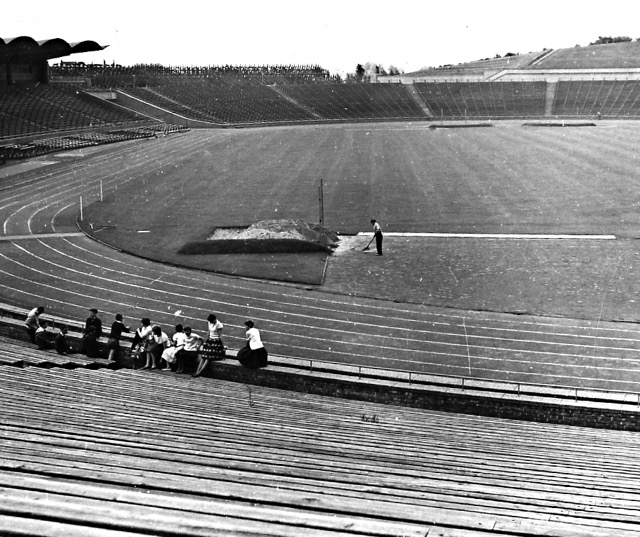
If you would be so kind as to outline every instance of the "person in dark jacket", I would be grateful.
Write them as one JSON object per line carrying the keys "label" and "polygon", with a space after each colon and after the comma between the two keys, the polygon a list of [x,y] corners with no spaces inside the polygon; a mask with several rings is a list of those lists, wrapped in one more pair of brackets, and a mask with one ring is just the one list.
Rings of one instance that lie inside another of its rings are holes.
{"label": "person in dark jacket", "polygon": [[87,319],[85,325],[85,329],[84,333],[87,334],[90,327],[94,327],[94,334],[96,339],[99,339],[102,335],[102,322],[97,316],[99,310],[93,308],[88,311],[90,311],[90,315]]}
{"label": "person in dark jacket", "polygon": [[68,331],[68,327],[66,325],[62,325],[59,329],[58,333],[54,340],[54,347],[58,354],[64,355],[72,353],[66,335]]}
{"label": "person in dark jacket", "polygon": [[120,340],[123,332],[130,333],[130,329],[123,324],[123,315],[119,313],[115,315],[115,320],[112,324],[106,349],[108,352],[108,359],[114,361],[118,359],[120,348]]}
{"label": "person in dark jacket", "polygon": [[86,332],[84,336],[82,342],[81,352],[90,358],[95,358],[99,357],[99,348],[97,339],[96,335],[96,330],[94,326],[89,326],[87,333]]}

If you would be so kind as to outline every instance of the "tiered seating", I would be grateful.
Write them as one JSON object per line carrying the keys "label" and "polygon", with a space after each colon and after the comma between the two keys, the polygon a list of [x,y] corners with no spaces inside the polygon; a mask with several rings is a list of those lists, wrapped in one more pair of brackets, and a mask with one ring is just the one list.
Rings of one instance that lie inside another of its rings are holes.
{"label": "tiered seating", "polygon": [[621,69],[640,68],[640,41],[616,43],[559,49],[555,51],[528,68],[545,70],[556,69]]}
{"label": "tiered seating", "polygon": [[390,84],[354,84],[332,83],[278,84],[275,90],[253,80],[173,78],[159,86],[150,88],[127,88],[126,92],[158,106],[190,118],[219,123],[241,124],[245,123],[305,121],[315,119],[337,119],[341,120],[415,118],[424,119],[424,114],[402,85]]}
{"label": "tiered seating", "polygon": [[320,83],[318,84],[293,84],[283,85],[278,88],[295,101],[307,107],[323,118],[352,120],[365,119],[386,119],[407,118],[424,119],[424,114],[402,84],[339,84]]}
{"label": "tiered seating", "polygon": [[104,132],[87,132],[64,136],[50,137],[23,143],[0,145],[0,157],[11,159],[29,158],[58,151],[71,150],[80,148],[124,141],[152,137],[186,130],[186,127],[149,122],[149,124],[136,127],[125,128],[109,130]]}
{"label": "tiered seating", "polygon": [[415,87],[427,105],[435,115],[450,118],[481,117],[521,117],[542,116],[544,112],[546,82],[445,82],[443,83],[416,83]]}
{"label": "tiered seating", "polygon": [[2,420],[0,424],[0,532],[4,535],[137,535],[141,534],[298,536],[303,535],[394,535],[468,537],[493,534],[506,536],[563,535],[638,537],[640,517],[640,445],[637,434],[525,423],[380,405],[162,373],[130,370],[47,369],[0,366]]}
{"label": "tiered seating", "polygon": [[14,339],[0,336],[0,364],[19,366],[54,367],[72,368],[83,367],[95,369],[105,367],[113,368],[114,364],[105,359],[99,358],[89,358],[81,354],[61,355],[54,351],[43,351],[36,348],[31,344]]}
{"label": "tiered seating", "polygon": [[599,113],[604,117],[635,117],[640,116],[640,82],[631,80],[614,81],[610,80],[595,80],[591,81],[562,81],[558,82],[552,109],[552,114],[560,116],[576,116],[595,115]]}
{"label": "tiered seating", "polygon": [[0,88],[0,109],[2,113],[0,125],[0,138],[15,138],[42,133],[138,123],[145,120],[137,118],[135,114],[126,111],[87,97],[72,89],[66,89],[45,85],[37,86],[13,86]]}
{"label": "tiered seating", "polygon": [[187,77],[175,78],[168,78],[160,85],[145,92],[143,97],[139,89],[134,90],[134,94],[150,100],[155,104],[190,118],[226,124],[263,123],[294,121],[302,121],[314,119],[313,115],[284,98],[267,86],[249,79],[223,77],[207,79]]}

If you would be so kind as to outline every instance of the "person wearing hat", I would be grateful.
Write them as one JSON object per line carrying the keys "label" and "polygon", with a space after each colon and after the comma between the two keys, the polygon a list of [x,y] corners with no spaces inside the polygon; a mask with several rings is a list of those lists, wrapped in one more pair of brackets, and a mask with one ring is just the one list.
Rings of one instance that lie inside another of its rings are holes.
{"label": "person wearing hat", "polygon": [[115,317],[115,321],[112,323],[111,330],[106,348],[108,352],[108,359],[113,361],[117,359],[119,354],[121,336],[123,332],[130,332],[130,329],[124,325],[122,314],[118,313]]}
{"label": "person wearing hat", "polygon": [[102,324],[101,320],[97,317],[98,311],[96,308],[89,309],[91,315],[86,319],[84,334],[90,334],[90,328],[93,327],[93,335],[96,339],[96,340],[100,338],[102,334]]}
{"label": "person wearing hat", "polygon": [[263,344],[259,330],[255,326],[253,321],[247,319],[244,323],[246,330],[246,345],[238,352],[237,357],[241,364],[245,367],[253,369],[261,368],[267,366],[268,358],[268,354],[266,349]]}

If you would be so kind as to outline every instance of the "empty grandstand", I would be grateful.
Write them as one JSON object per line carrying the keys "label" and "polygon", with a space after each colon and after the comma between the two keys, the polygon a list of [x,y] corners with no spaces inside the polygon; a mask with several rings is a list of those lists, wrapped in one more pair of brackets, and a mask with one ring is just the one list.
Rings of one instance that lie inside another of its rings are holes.
{"label": "empty grandstand", "polygon": [[[319,66],[237,66],[177,67],[154,65],[121,66],[114,64],[97,65],[62,61],[48,68],[46,61],[53,57],[102,47],[92,42],[70,45],[60,40],[37,42],[29,37],[2,41],[0,48],[0,67],[6,84],[0,87],[0,139],[14,146],[59,133],[83,133],[128,128],[145,127],[149,133],[164,129],[161,125],[168,123],[184,127],[269,125],[291,123],[400,120],[541,118],[633,118],[639,115],[640,43],[630,42],[517,54],[421,71],[405,75],[376,77],[377,83],[344,83]],[[19,151],[4,149],[5,157],[31,154]],[[51,148],[65,145],[53,142]]]}

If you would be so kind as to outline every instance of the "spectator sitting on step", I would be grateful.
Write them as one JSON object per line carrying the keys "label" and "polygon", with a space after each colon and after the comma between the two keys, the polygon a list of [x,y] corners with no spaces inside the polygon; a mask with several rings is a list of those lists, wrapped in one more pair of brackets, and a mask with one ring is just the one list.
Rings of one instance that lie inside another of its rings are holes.
{"label": "spectator sitting on step", "polygon": [[37,345],[40,350],[48,350],[54,348],[54,344],[53,341],[54,337],[53,330],[53,321],[47,321],[40,319],[40,325],[35,333],[35,341]]}
{"label": "spectator sitting on step", "polygon": [[54,347],[58,354],[64,355],[72,353],[66,335],[68,331],[68,327],[66,325],[62,325],[59,329],[58,333],[55,338],[54,343]]}
{"label": "spectator sitting on step", "polygon": [[163,360],[167,363],[167,367],[163,368],[164,372],[171,370],[171,364],[176,363],[176,355],[184,346],[184,340],[185,336],[182,324],[177,324],[175,327],[175,331],[170,341],[170,346],[164,349],[161,356]]}
{"label": "spectator sitting on step", "polygon": [[97,358],[99,355],[99,348],[97,339],[96,334],[96,330],[95,326],[89,326],[88,331],[84,336],[82,341],[81,352],[90,358]]}
{"label": "spectator sitting on step", "polygon": [[161,359],[161,356],[165,348],[169,347],[169,338],[167,334],[163,332],[160,326],[157,325],[152,327],[152,334],[147,349],[147,360],[145,366],[140,369],[159,369],[159,363]]}
{"label": "spectator sitting on step", "polygon": [[266,367],[268,362],[268,353],[261,339],[260,331],[255,326],[253,321],[247,320],[244,324],[246,328],[246,345],[238,351],[237,358],[243,366],[252,369]]}
{"label": "spectator sitting on step", "polygon": [[27,333],[31,342],[36,344],[35,336],[36,332],[40,327],[39,317],[45,310],[44,306],[39,306],[29,311],[25,320],[25,325]]}
{"label": "spectator sitting on step", "polygon": [[215,314],[210,314],[207,318],[208,328],[208,336],[200,350],[199,363],[195,372],[191,376],[196,377],[201,375],[212,361],[225,359],[226,351],[221,338],[221,334],[223,329],[223,324],[217,318]]}
{"label": "spectator sitting on step", "polygon": [[132,356],[134,361],[134,368],[137,368],[137,360],[144,357],[146,362],[146,352],[149,341],[152,335],[152,328],[150,319],[146,317],[141,319],[140,323],[141,325],[135,332],[131,347]]}
{"label": "spectator sitting on step", "polygon": [[183,373],[186,360],[197,364],[198,358],[199,350],[204,342],[204,338],[199,335],[192,332],[192,328],[189,326],[184,326],[184,344],[182,350],[176,353],[176,373]]}

